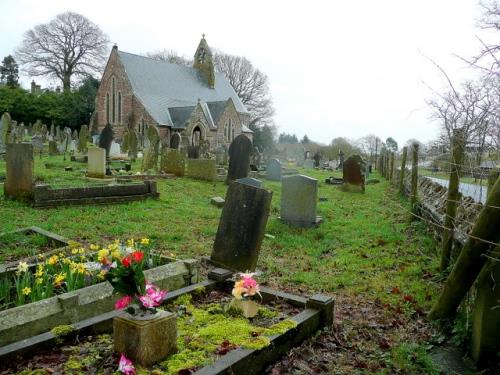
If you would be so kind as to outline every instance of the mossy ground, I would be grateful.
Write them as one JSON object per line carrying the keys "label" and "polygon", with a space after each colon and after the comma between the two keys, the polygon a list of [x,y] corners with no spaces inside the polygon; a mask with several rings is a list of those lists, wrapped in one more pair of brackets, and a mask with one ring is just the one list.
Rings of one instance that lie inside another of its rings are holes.
{"label": "mossy ground", "polygon": [[[437,295],[440,285],[436,280],[438,260],[436,244],[422,223],[409,221],[409,204],[390,188],[388,182],[376,174],[372,176],[381,180],[379,184],[367,185],[365,194],[341,192],[337,187],[324,184],[324,180],[331,172],[300,169],[301,173],[317,178],[319,182],[319,196],[328,199],[318,203],[318,214],[323,216],[323,223],[318,228],[308,229],[293,228],[278,221],[281,183],[264,181],[264,187],[273,191],[272,207],[266,231],[270,235],[264,239],[259,259],[260,281],[272,287],[301,294],[326,293],[336,297],[337,319],[342,321],[346,342],[328,352],[338,353],[325,368],[326,372],[337,368],[354,372],[361,360],[356,357],[366,354],[365,361],[375,368],[392,367],[389,351],[406,341],[420,343],[431,338],[424,317]],[[106,243],[114,239],[150,237],[154,242],[156,248],[166,254],[182,258],[210,255],[221,211],[208,203],[212,196],[225,196],[227,186],[221,182],[213,183],[180,178],[157,181],[161,199],[116,205],[63,207],[42,210],[33,209],[22,203],[2,199],[0,194],[0,232],[27,226],[36,225],[74,240],[89,243]],[[42,163],[37,160],[35,173],[47,182],[83,181],[81,174],[59,170],[45,170]],[[365,326],[374,320],[396,321],[382,329]],[[362,332],[373,329],[390,342],[390,346],[379,344],[380,336],[375,338]],[[413,334],[417,326],[423,334]],[[0,161],[0,175],[4,165]]]}

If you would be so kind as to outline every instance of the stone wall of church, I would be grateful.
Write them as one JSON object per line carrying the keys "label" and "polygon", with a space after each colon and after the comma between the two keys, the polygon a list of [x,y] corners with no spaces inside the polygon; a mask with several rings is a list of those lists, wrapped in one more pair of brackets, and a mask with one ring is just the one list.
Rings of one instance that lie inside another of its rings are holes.
{"label": "stone wall of church", "polygon": [[229,121],[231,118],[231,121],[234,126],[234,138],[241,134],[242,130],[242,123],[237,111],[232,101],[228,101],[226,106],[223,112],[219,118],[217,125],[217,142],[218,146],[223,145],[229,146],[232,141],[232,135],[228,136],[225,132],[224,128],[227,124],[228,128],[229,133]]}
{"label": "stone wall of church", "polygon": [[[113,48],[96,95],[96,122],[97,128],[91,129],[95,132],[99,133],[106,124],[108,119],[106,101],[107,94],[109,94],[110,101],[109,112],[110,110],[109,118],[110,122],[113,126],[116,139],[121,139],[125,126],[131,124],[137,132],[139,130],[139,126],[143,121],[150,126],[158,125],[145,109],[141,102],[137,99],[133,93],[132,88],[121,63],[116,49]],[[115,121],[113,121],[112,114],[112,87],[113,77],[115,81]],[[121,105],[121,117],[119,114],[119,93],[121,93],[122,102]],[[166,136],[167,131],[163,131],[164,135]],[[161,128],[159,133],[162,134]]]}

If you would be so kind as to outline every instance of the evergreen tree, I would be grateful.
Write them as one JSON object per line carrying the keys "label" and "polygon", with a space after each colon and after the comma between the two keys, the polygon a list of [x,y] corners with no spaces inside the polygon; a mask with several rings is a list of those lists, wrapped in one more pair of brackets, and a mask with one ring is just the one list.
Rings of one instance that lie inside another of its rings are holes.
{"label": "evergreen tree", "polygon": [[18,65],[12,55],[7,55],[9,56],[4,57],[2,64],[0,67],[1,81],[9,87],[14,88],[19,86],[18,80],[19,78],[19,72]]}

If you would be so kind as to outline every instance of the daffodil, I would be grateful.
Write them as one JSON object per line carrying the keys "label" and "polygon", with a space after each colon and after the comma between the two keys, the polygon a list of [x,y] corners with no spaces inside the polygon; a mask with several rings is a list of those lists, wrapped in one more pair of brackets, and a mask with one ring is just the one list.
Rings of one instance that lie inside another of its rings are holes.
{"label": "daffodil", "polygon": [[148,245],[150,242],[149,238],[142,238],[140,242],[142,245]]}
{"label": "daffodil", "polygon": [[36,277],[35,282],[37,285],[41,285],[43,282],[43,278],[37,278]]}
{"label": "daffodil", "polygon": [[65,279],[65,275],[61,273],[60,273],[56,275],[53,284],[56,286],[60,286],[60,285]]}
{"label": "daffodil", "polygon": [[98,251],[97,256],[98,261],[101,262],[106,258],[109,256],[109,250],[105,249],[103,249]]}
{"label": "daffodil", "polygon": [[31,293],[31,289],[30,287],[26,287],[22,289],[22,290],[23,295],[27,295],[26,296],[30,294]]}
{"label": "daffodil", "polygon": [[39,277],[38,278],[43,276],[44,272],[43,271],[43,265],[39,264],[37,267],[37,269],[35,273],[35,277]]}
{"label": "daffodil", "polygon": [[133,238],[129,239],[127,241],[127,246],[129,247],[133,247],[135,242]]}
{"label": "daffodil", "polygon": [[116,249],[111,252],[111,255],[113,259],[121,259],[122,255],[120,250]]}
{"label": "daffodil", "polygon": [[57,255],[54,255],[50,257],[47,262],[50,265],[54,265],[58,262],[59,258]]}
{"label": "daffodil", "polygon": [[79,249],[75,248],[76,249],[72,249],[72,253],[73,255],[77,255],[79,253]]}
{"label": "daffodil", "polygon": [[91,244],[90,247],[91,250],[95,251],[99,249],[99,246],[94,244]]}
{"label": "daffodil", "polygon": [[23,273],[27,271],[29,267],[27,263],[25,262],[20,262],[17,267],[18,273]]}

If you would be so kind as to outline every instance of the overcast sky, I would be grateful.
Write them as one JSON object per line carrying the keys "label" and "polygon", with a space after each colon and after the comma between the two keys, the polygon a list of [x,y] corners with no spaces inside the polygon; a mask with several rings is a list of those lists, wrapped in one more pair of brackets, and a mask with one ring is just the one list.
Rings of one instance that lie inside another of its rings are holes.
{"label": "overcast sky", "polygon": [[280,132],[295,133],[300,139],[305,133],[313,140],[326,143],[339,136],[355,139],[373,133],[384,139],[392,135],[400,144],[411,138],[426,141],[436,137],[439,125],[430,121],[425,99],[431,94],[426,84],[436,89],[444,87],[445,81],[425,56],[429,56],[443,66],[457,83],[475,74],[453,55],[473,56],[480,47],[475,35],[485,35],[476,25],[481,11],[477,0],[432,0],[292,1],[191,1],[132,1],[80,0],[76,1],[34,0],[0,0],[0,58],[12,53],[22,40],[23,33],[37,24],[49,22],[56,14],[69,10],[82,14],[98,25],[121,50],[138,54],[167,47],[191,58],[203,32],[209,45],[227,53],[245,56],[257,67],[268,75],[276,113],[275,120]]}

